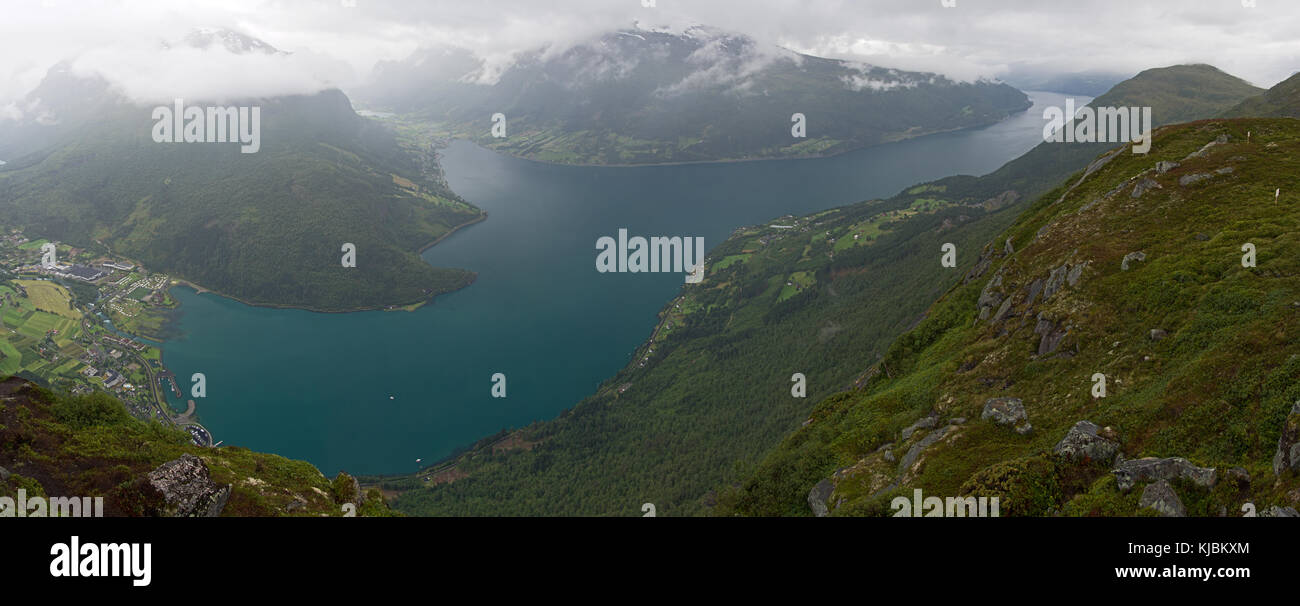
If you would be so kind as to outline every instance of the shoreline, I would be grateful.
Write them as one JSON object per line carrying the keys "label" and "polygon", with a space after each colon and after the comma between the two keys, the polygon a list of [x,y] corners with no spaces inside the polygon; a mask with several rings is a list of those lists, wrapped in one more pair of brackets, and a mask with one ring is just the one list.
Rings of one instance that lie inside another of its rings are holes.
{"label": "shoreline", "polygon": [[1032,100],[1027,107],[1008,114],[1002,118],[982,124],[929,131],[921,134],[893,139],[855,147],[832,153],[736,158],[727,158],[707,160],[667,161],[637,163],[593,163],[589,162],[577,163],[548,161],[526,156],[516,155],[505,150],[487,146],[474,139],[457,134],[449,135],[450,140],[466,141],[488,150],[508,157],[547,165],[592,168],[627,168],[681,166],[776,161],[828,159],[871,148],[919,139],[931,136],[990,127],[1005,121],[1022,112],[1027,111],[1033,107]]}

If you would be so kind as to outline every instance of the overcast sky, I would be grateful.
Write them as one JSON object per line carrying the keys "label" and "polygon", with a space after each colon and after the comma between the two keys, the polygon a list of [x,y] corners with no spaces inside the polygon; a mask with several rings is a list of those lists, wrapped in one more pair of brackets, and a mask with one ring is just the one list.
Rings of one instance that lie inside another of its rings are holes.
{"label": "overcast sky", "polygon": [[[1243,0],[959,0],[949,9],[936,0],[655,0],[653,8],[637,0],[0,0],[0,109],[29,92],[56,60],[71,60],[79,70],[103,73],[135,98],[169,97],[177,80],[198,91],[237,88],[244,94],[282,94],[356,85],[379,60],[401,59],[422,45],[450,44],[468,47],[500,63],[519,50],[550,43],[563,46],[617,27],[706,24],[811,54],[859,60],[883,66],[938,72],[959,80],[1005,76],[1012,66],[1026,63],[1064,72],[1098,70],[1130,75],[1145,68],[1184,63],[1209,63],[1260,86],[1270,86],[1300,70],[1300,0],[1255,0],[1256,8],[1243,7]],[[227,27],[255,36],[293,55],[238,59],[219,52],[158,52],[159,41],[179,39],[195,27]]]}

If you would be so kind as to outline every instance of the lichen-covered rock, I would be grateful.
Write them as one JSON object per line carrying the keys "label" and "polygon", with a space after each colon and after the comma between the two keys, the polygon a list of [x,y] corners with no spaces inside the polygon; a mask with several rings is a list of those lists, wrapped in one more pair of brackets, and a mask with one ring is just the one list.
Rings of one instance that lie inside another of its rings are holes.
{"label": "lichen-covered rock", "polygon": [[1110,464],[1118,454],[1120,445],[1115,441],[1099,435],[1101,428],[1092,422],[1084,420],[1076,423],[1053,449],[1053,453],[1073,463],[1096,461]]}
{"label": "lichen-covered rock", "polygon": [[1295,518],[1300,517],[1300,511],[1298,511],[1293,507],[1281,507],[1275,505],[1264,511],[1259,514],[1260,517],[1282,517]]}
{"label": "lichen-covered rock", "polygon": [[1121,491],[1128,492],[1136,483],[1179,478],[1190,481],[1203,488],[1213,488],[1217,476],[1215,468],[1203,468],[1195,466],[1186,459],[1179,457],[1161,458],[1148,457],[1121,461],[1112,472]]}
{"label": "lichen-covered rock", "polygon": [[1122,260],[1121,267],[1122,271],[1127,271],[1130,267],[1130,261],[1143,261],[1147,258],[1144,252],[1139,251],[1137,252],[1132,252],[1125,255]]}
{"label": "lichen-covered rock", "polygon": [[211,480],[208,468],[202,459],[187,453],[179,458],[161,465],[149,473],[147,477],[148,484],[162,495],[165,504],[157,514],[170,517],[214,517],[220,514],[230,496],[231,485],[220,486]]}
{"label": "lichen-covered rock", "polygon": [[1139,507],[1153,509],[1165,517],[1186,517],[1185,507],[1167,480],[1162,479],[1150,484],[1144,489],[1139,502]]}
{"label": "lichen-covered rock", "polygon": [[1282,430],[1279,440],[1278,447],[1273,460],[1273,469],[1276,476],[1287,470],[1300,470],[1300,401],[1297,401],[1284,421]]}
{"label": "lichen-covered rock", "polygon": [[981,415],[981,419],[990,419],[998,425],[1016,425],[1027,419],[1026,411],[1021,400],[1017,398],[1005,397],[1001,398],[993,398],[986,401]]}

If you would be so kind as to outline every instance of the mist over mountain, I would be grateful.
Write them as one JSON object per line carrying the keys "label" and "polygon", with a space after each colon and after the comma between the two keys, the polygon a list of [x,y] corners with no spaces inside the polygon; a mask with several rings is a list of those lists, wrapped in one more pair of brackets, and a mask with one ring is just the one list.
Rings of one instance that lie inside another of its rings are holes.
{"label": "mist over mountain", "polygon": [[[468,50],[445,46],[422,50],[401,62],[380,63],[370,84],[357,95],[372,107],[417,116],[454,134],[514,155],[562,163],[642,163],[823,155],[931,133],[989,124],[1030,106],[1024,94],[1006,85],[988,81],[958,82],[937,74],[903,71],[803,54],[759,43],[746,36],[697,25],[679,33],[638,28],[610,32],[590,41],[557,50],[547,47],[520,54],[510,65],[491,64]],[[507,137],[492,136],[492,115],[499,113],[507,120]],[[806,139],[792,136],[792,115],[807,117]]]}

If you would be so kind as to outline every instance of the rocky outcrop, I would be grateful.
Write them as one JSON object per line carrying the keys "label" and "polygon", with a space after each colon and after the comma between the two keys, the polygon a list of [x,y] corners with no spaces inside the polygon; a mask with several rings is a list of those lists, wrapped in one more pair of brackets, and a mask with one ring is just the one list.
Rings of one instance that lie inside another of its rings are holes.
{"label": "rocky outcrop", "polygon": [[1148,191],[1155,189],[1160,189],[1163,187],[1157,182],[1150,178],[1144,178],[1135,185],[1131,195],[1132,198],[1138,198]]}
{"label": "rocky outcrop", "polygon": [[1129,269],[1131,261],[1143,261],[1147,258],[1144,252],[1139,251],[1126,254],[1122,259],[1121,270],[1126,271]]}
{"label": "rocky outcrop", "polygon": [[1157,174],[1163,174],[1181,165],[1177,162],[1167,161],[1161,161],[1156,163],[1155,167]]}
{"label": "rocky outcrop", "polygon": [[1001,304],[1005,297],[1000,290],[1002,284],[1003,274],[1002,269],[999,269],[985,286],[977,302],[977,308],[980,320],[987,320],[992,309]]}
{"label": "rocky outcrop", "polygon": [[1136,483],[1163,480],[1181,479],[1189,481],[1203,488],[1212,488],[1216,481],[1216,470],[1212,468],[1203,468],[1195,466],[1186,459],[1180,457],[1160,458],[1149,457],[1141,459],[1125,460],[1112,470],[1119,489],[1124,492],[1131,490]]}
{"label": "rocky outcrop", "polygon": [[986,400],[980,419],[988,419],[999,425],[1011,425],[1016,426],[1018,432],[1024,426],[1028,432],[1027,414],[1021,400],[1017,398],[1003,397]]}
{"label": "rocky outcrop", "polygon": [[1160,341],[1168,336],[1167,330],[1156,328],[1158,329],[1151,329],[1149,332],[1149,338],[1153,341]]}
{"label": "rocky outcrop", "polygon": [[834,484],[828,479],[823,479],[815,485],[808,495],[807,500],[812,511],[816,517],[825,517],[830,514],[827,502],[834,490]]}
{"label": "rocky outcrop", "polygon": [[1186,517],[1186,509],[1168,481],[1162,479],[1150,484],[1144,489],[1139,502],[1140,508],[1150,508],[1158,512],[1165,517]]}
{"label": "rocky outcrop", "polygon": [[1206,180],[1211,179],[1213,176],[1207,173],[1194,173],[1196,174],[1185,175],[1179,179],[1179,185],[1185,187]]}
{"label": "rocky outcrop", "polygon": [[1293,507],[1281,507],[1275,505],[1264,511],[1259,513],[1259,517],[1277,517],[1300,518],[1300,511],[1298,511]]}
{"label": "rocky outcrop", "polygon": [[1063,326],[1059,326],[1057,321],[1053,321],[1045,312],[1038,314],[1034,332],[1041,337],[1037,352],[1037,356],[1044,356],[1055,352],[1068,334],[1071,327],[1068,322]]}
{"label": "rocky outcrop", "polygon": [[1185,157],[1184,161],[1205,156],[1213,147],[1228,143],[1231,139],[1229,135],[1224,134],[1218,136],[1215,141],[1208,143],[1197,151],[1192,153]]}
{"label": "rocky outcrop", "polygon": [[1110,464],[1115,458],[1119,452],[1120,443],[1101,434],[1113,434],[1113,432],[1105,432],[1097,425],[1089,421],[1084,420],[1076,423],[1061,441],[1057,443],[1053,450],[1055,454],[1073,463],[1096,461]]}
{"label": "rocky outcrop", "polygon": [[1297,401],[1284,421],[1276,452],[1273,461],[1273,470],[1275,475],[1279,475],[1284,471],[1289,470],[1300,471],[1300,401]]}
{"label": "rocky outcrop", "polygon": [[904,441],[910,438],[913,433],[920,429],[930,429],[936,426],[939,420],[937,416],[933,414],[922,418],[900,432],[900,440]]}
{"label": "rocky outcrop", "polygon": [[161,465],[148,474],[147,478],[149,486],[161,493],[165,504],[157,514],[169,517],[214,517],[220,514],[230,495],[231,485],[220,486],[211,480],[208,468],[201,458],[186,453],[179,458]]}
{"label": "rocky outcrop", "polygon": [[899,473],[905,473],[914,464],[919,457],[922,451],[942,439],[952,428],[952,426],[947,426],[941,429],[933,431],[928,434],[911,447],[903,457],[899,464]]}

